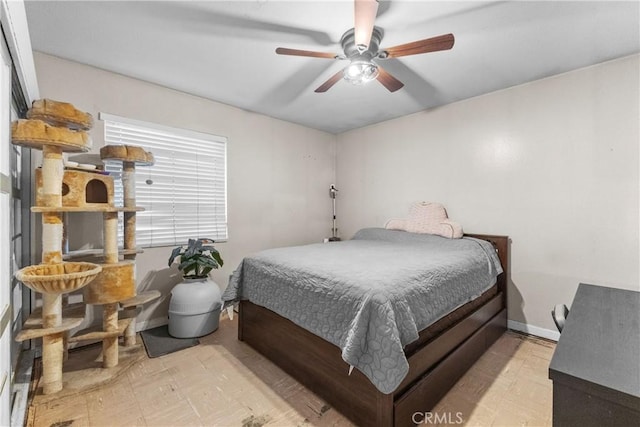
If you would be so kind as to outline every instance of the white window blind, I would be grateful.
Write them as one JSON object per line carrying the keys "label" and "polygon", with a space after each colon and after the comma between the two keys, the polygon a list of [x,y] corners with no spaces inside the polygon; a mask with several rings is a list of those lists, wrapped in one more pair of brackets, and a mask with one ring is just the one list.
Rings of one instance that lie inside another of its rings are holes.
{"label": "white window blind", "polygon": [[[136,204],[146,210],[136,214],[136,245],[142,247],[167,246],[185,244],[189,238],[208,238],[218,241],[227,240],[226,149],[227,139],[224,137],[159,125],[102,113],[99,118],[105,123],[105,145],[135,145],[153,153],[156,163],[152,166],[136,166]],[[108,162],[104,168],[114,175],[116,203],[122,206],[123,200],[121,173],[122,167],[120,162]],[[118,231],[122,235],[122,225]]]}

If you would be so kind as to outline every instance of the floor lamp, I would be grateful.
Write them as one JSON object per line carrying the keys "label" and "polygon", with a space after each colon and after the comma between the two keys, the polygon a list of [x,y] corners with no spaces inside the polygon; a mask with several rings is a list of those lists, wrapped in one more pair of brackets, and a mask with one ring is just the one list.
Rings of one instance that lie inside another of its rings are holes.
{"label": "floor lamp", "polygon": [[342,240],[337,236],[337,231],[338,231],[336,223],[336,195],[338,190],[337,190],[333,184],[332,183],[329,190],[330,196],[332,200],[333,209],[332,226],[332,236],[327,240],[332,241],[338,241]]}

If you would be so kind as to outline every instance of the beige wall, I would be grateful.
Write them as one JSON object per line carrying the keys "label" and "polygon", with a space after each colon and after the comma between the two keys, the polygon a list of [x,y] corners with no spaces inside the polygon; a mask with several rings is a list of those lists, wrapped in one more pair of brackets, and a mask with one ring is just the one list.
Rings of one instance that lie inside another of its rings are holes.
{"label": "beige wall", "polygon": [[[558,302],[571,303],[578,282],[639,289],[639,84],[639,56],[633,56],[527,84],[338,135],[328,134],[39,53],[35,55],[41,96],[70,101],[94,114],[105,112],[229,137],[229,241],[219,246],[227,264],[213,276],[222,286],[243,256],[263,248],[319,241],[330,233],[328,186],[336,178],[338,189],[338,217],[341,237],[348,238],[360,227],[383,225],[388,218],[405,216],[411,201],[430,200],[444,202],[452,218],[460,221],[468,232],[506,234],[512,238],[512,251],[509,319],[532,327],[531,332],[543,334],[555,330],[548,311]],[[149,249],[138,258],[139,288],[157,288],[166,294],[179,277],[164,264],[170,248]],[[164,319],[167,307],[166,301],[148,309],[140,319]],[[92,132],[95,152],[102,144],[102,126],[100,121]]]}
{"label": "beige wall", "polygon": [[[331,234],[331,203],[328,193],[329,185],[334,182],[335,136],[330,134],[253,113],[127,77],[36,52],[35,59],[41,96],[70,102],[96,116],[101,112],[224,136],[228,137],[228,207],[229,241],[217,245],[225,262],[224,267],[211,275],[220,285],[225,286],[229,275],[245,255],[266,248],[316,242]],[[175,269],[168,269],[166,263],[172,248],[148,248],[137,260],[138,289],[160,289],[165,296],[180,277]],[[84,218],[85,227],[74,231],[75,240],[96,240],[91,232],[101,228],[99,219]],[[161,321],[166,318],[168,304],[166,300],[148,308],[139,319],[139,323],[153,318]],[[103,123],[97,120],[92,133],[94,153],[103,145]],[[225,84],[213,81],[209,84]]]}
{"label": "beige wall", "polygon": [[404,217],[411,202],[420,200],[441,201],[448,209],[450,217],[461,222],[467,232],[510,235],[512,280],[509,290],[509,319],[551,331],[555,330],[549,314],[554,304],[571,302],[578,283],[584,282],[639,290],[639,82],[639,55],[630,57],[560,75],[341,134],[337,143],[337,186],[340,190],[339,217],[343,237],[348,237],[363,226],[383,226],[390,217]]}

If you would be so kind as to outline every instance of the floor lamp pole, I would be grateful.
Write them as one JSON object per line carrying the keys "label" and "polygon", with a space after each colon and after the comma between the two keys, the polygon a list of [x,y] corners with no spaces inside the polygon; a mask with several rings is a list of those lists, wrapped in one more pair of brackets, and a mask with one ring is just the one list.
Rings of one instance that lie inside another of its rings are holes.
{"label": "floor lamp pole", "polygon": [[330,240],[328,241],[340,241],[340,239],[337,235],[336,212],[336,194],[338,190],[337,190],[333,184],[330,187],[330,196],[332,199],[333,210],[332,225],[333,223],[332,230],[332,237],[328,239]]}

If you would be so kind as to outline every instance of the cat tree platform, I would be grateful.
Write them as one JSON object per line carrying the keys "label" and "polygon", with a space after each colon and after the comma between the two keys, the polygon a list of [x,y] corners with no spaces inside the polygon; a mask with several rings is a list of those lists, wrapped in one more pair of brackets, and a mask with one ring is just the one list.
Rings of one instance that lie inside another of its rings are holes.
{"label": "cat tree platform", "polygon": [[[89,261],[94,262],[99,264],[104,262],[104,253],[103,249],[82,249],[80,250],[70,251],[64,254],[63,255],[63,260],[78,260]],[[140,254],[144,252],[142,248],[126,249],[118,248],[118,257],[124,256]]]}
{"label": "cat tree platform", "polygon": [[38,206],[32,206],[31,211],[35,213],[76,212],[123,212],[140,212],[146,210],[142,207],[124,207],[102,206],[87,206],[83,207],[67,206],[56,207]]}
{"label": "cat tree platform", "polygon": [[79,331],[67,340],[69,343],[95,340],[102,340],[106,338],[116,338],[124,335],[126,328],[136,319],[130,318],[118,319],[117,327],[111,331],[104,331],[101,326],[95,326]]}
{"label": "cat tree platform", "polygon": [[52,125],[77,130],[90,130],[93,125],[93,117],[89,114],[75,108],[72,104],[48,99],[41,99],[33,102],[31,107],[26,114],[29,119],[35,119],[44,121]]}
{"label": "cat tree platform", "polygon": [[21,119],[12,123],[12,143],[18,145],[45,151],[47,148],[56,149],[62,152],[86,152],[90,150],[92,144],[89,135],[84,131],[77,131],[59,127],[52,126],[41,120],[29,120]]}
{"label": "cat tree platform", "polygon": [[86,309],[85,303],[77,303],[62,307],[62,320],[60,325],[48,328],[43,328],[42,315],[42,307],[38,308],[31,313],[29,317],[23,325],[23,329],[16,336],[16,341],[20,342],[32,339],[41,338],[47,335],[52,335],[68,331],[79,326],[84,320]]}

